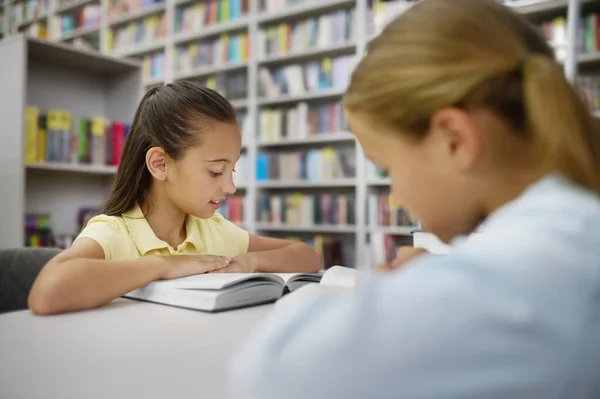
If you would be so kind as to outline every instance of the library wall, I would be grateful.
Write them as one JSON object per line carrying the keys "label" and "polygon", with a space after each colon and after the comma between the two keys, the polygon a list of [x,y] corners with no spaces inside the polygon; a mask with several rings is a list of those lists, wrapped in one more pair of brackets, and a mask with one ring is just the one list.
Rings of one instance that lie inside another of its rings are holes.
{"label": "library wall", "polygon": [[[23,66],[24,94],[16,111],[24,119],[12,127],[11,140],[24,138],[23,159],[11,173],[20,176],[15,183],[0,175],[2,187],[24,191],[20,210],[22,223],[0,228],[5,236],[16,229],[24,230],[23,244],[68,246],[89,214],[99,209],[118,165],[119,156],[137,102],[148,88],[183,79],[220,91],[237,110],[243,145],[235,179],[238,191],[226,200],[219,212],[252,233],[301,240],[320,250],[328,265],[339,263],[358,268],[390,259],[399,246],[412,244],[411,231],[419,226],[404,209],[393,206],[389,200],[390,180],[363,156],[359,146],[347,127],[340,102],[353,68],[370,42],[387,23],[410,7],[411,1],[345,0],[0,0],[0,35],[7,40],[19,34],[72,48],[84,55],[89,52],[137,62],[137,72],[125,72],[130,66],[105,66],[113,72],[106,74],[82,60],[70,64],[50,61],[51,55],[40,53]],[[600,112],[599,42],[600,0],[583,0],[577,44],[579,73],[574,83],[593,112]],[[567,0],[516,0],[503,2],[532,20],[555,49],[557,61],[568,63]],[[0,90],[18,87],[6,79],[10,67],[0,65]],[[12,157],[11,168],[15,165],[14,155],[0,149],[0,166],[4,157]]]}

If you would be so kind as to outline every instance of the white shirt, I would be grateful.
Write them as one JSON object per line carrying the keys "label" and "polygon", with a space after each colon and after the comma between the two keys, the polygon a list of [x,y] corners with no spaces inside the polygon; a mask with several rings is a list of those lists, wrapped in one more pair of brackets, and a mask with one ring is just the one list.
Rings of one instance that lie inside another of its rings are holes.
{"label": "white shirt", "polygon": [[492,214],[472,239],[456,243],[448,255],[429,255],[415,260],[404,268],[387,275],[369,275],[362,283],[357,295],[350,298],[318,296],[289,312],[276,313],[245,344],[233,361],[230,378],[230,399],[398,398],[415,399],[556,399],[600,398],[600,199],[555,175],[544,178],[530,187],[518,198]]}

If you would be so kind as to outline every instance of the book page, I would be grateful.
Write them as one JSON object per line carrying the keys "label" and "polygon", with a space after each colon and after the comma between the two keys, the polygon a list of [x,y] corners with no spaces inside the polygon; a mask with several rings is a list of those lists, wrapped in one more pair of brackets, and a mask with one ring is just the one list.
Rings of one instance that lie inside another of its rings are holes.
{"label": "book page", "polygon": [[163,280],[153,283],[161,286],[180,289],[199,289],[216,290],[220,289],[249,280],[259,279],[268,280],[283,286],[285,284],[280,277],[274,274],[258,273],[210,273],[206,274],[201,274],[170,280]]}
{"label": "book page", "polygon": [[360,271],[352,268],[341,266],[333,266],[326,271],[321,280],[320,284],[325,285],[333,286],[350,287],[355,287],[358,283],[358,281],[362,275]]}

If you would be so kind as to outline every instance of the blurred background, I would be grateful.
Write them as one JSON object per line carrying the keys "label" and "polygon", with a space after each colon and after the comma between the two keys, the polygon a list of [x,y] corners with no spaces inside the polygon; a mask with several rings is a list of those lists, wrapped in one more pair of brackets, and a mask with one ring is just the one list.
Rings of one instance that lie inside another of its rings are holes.
{"label": "blurred background", "polygon": [[[0,0],[0,211],[0,248],[23,246],[69,246],[90,215],[99,211],[114,175],[133,113],[143,93],[151,87],[178,80],[187,80],[218,90],[235,106],[243,136],[242,155],[236,169],[237,193],[228,198],[220,213],[255,234],[304,240],[323,254],[326,265],[340,264],[351,266],[379,263],[394,256],[397,246],[412,244],[411,231],[419,225],[403,210],[389,205],[389,180],[367,160],[345,124],[340,102],[351,72],[369,42],[389,21],[410,7],[411,1],[327,0]],[[516,0],[503,2],[532,20],[554,48],[559,61],[593,112],[600,112],[600,0]]]}

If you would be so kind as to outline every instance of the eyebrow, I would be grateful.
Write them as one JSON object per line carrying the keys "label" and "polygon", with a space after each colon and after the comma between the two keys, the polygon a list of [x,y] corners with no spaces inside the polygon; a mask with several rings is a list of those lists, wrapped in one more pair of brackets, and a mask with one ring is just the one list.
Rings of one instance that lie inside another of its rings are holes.
{"label": "eyebrow", "polygon": [[241,158],[241,153],[237,160],[233,162],[229,159],[223,158],[206,160],[205,162],[210,163],[216,163],[223,162],[234,163]]}
{"label": "eyebrow", "polygon": [[216,159],[210,160],[206,160],[206,162],[210,163],[227,162],[232,162],[228,159],[223,158],[221,159]]}

